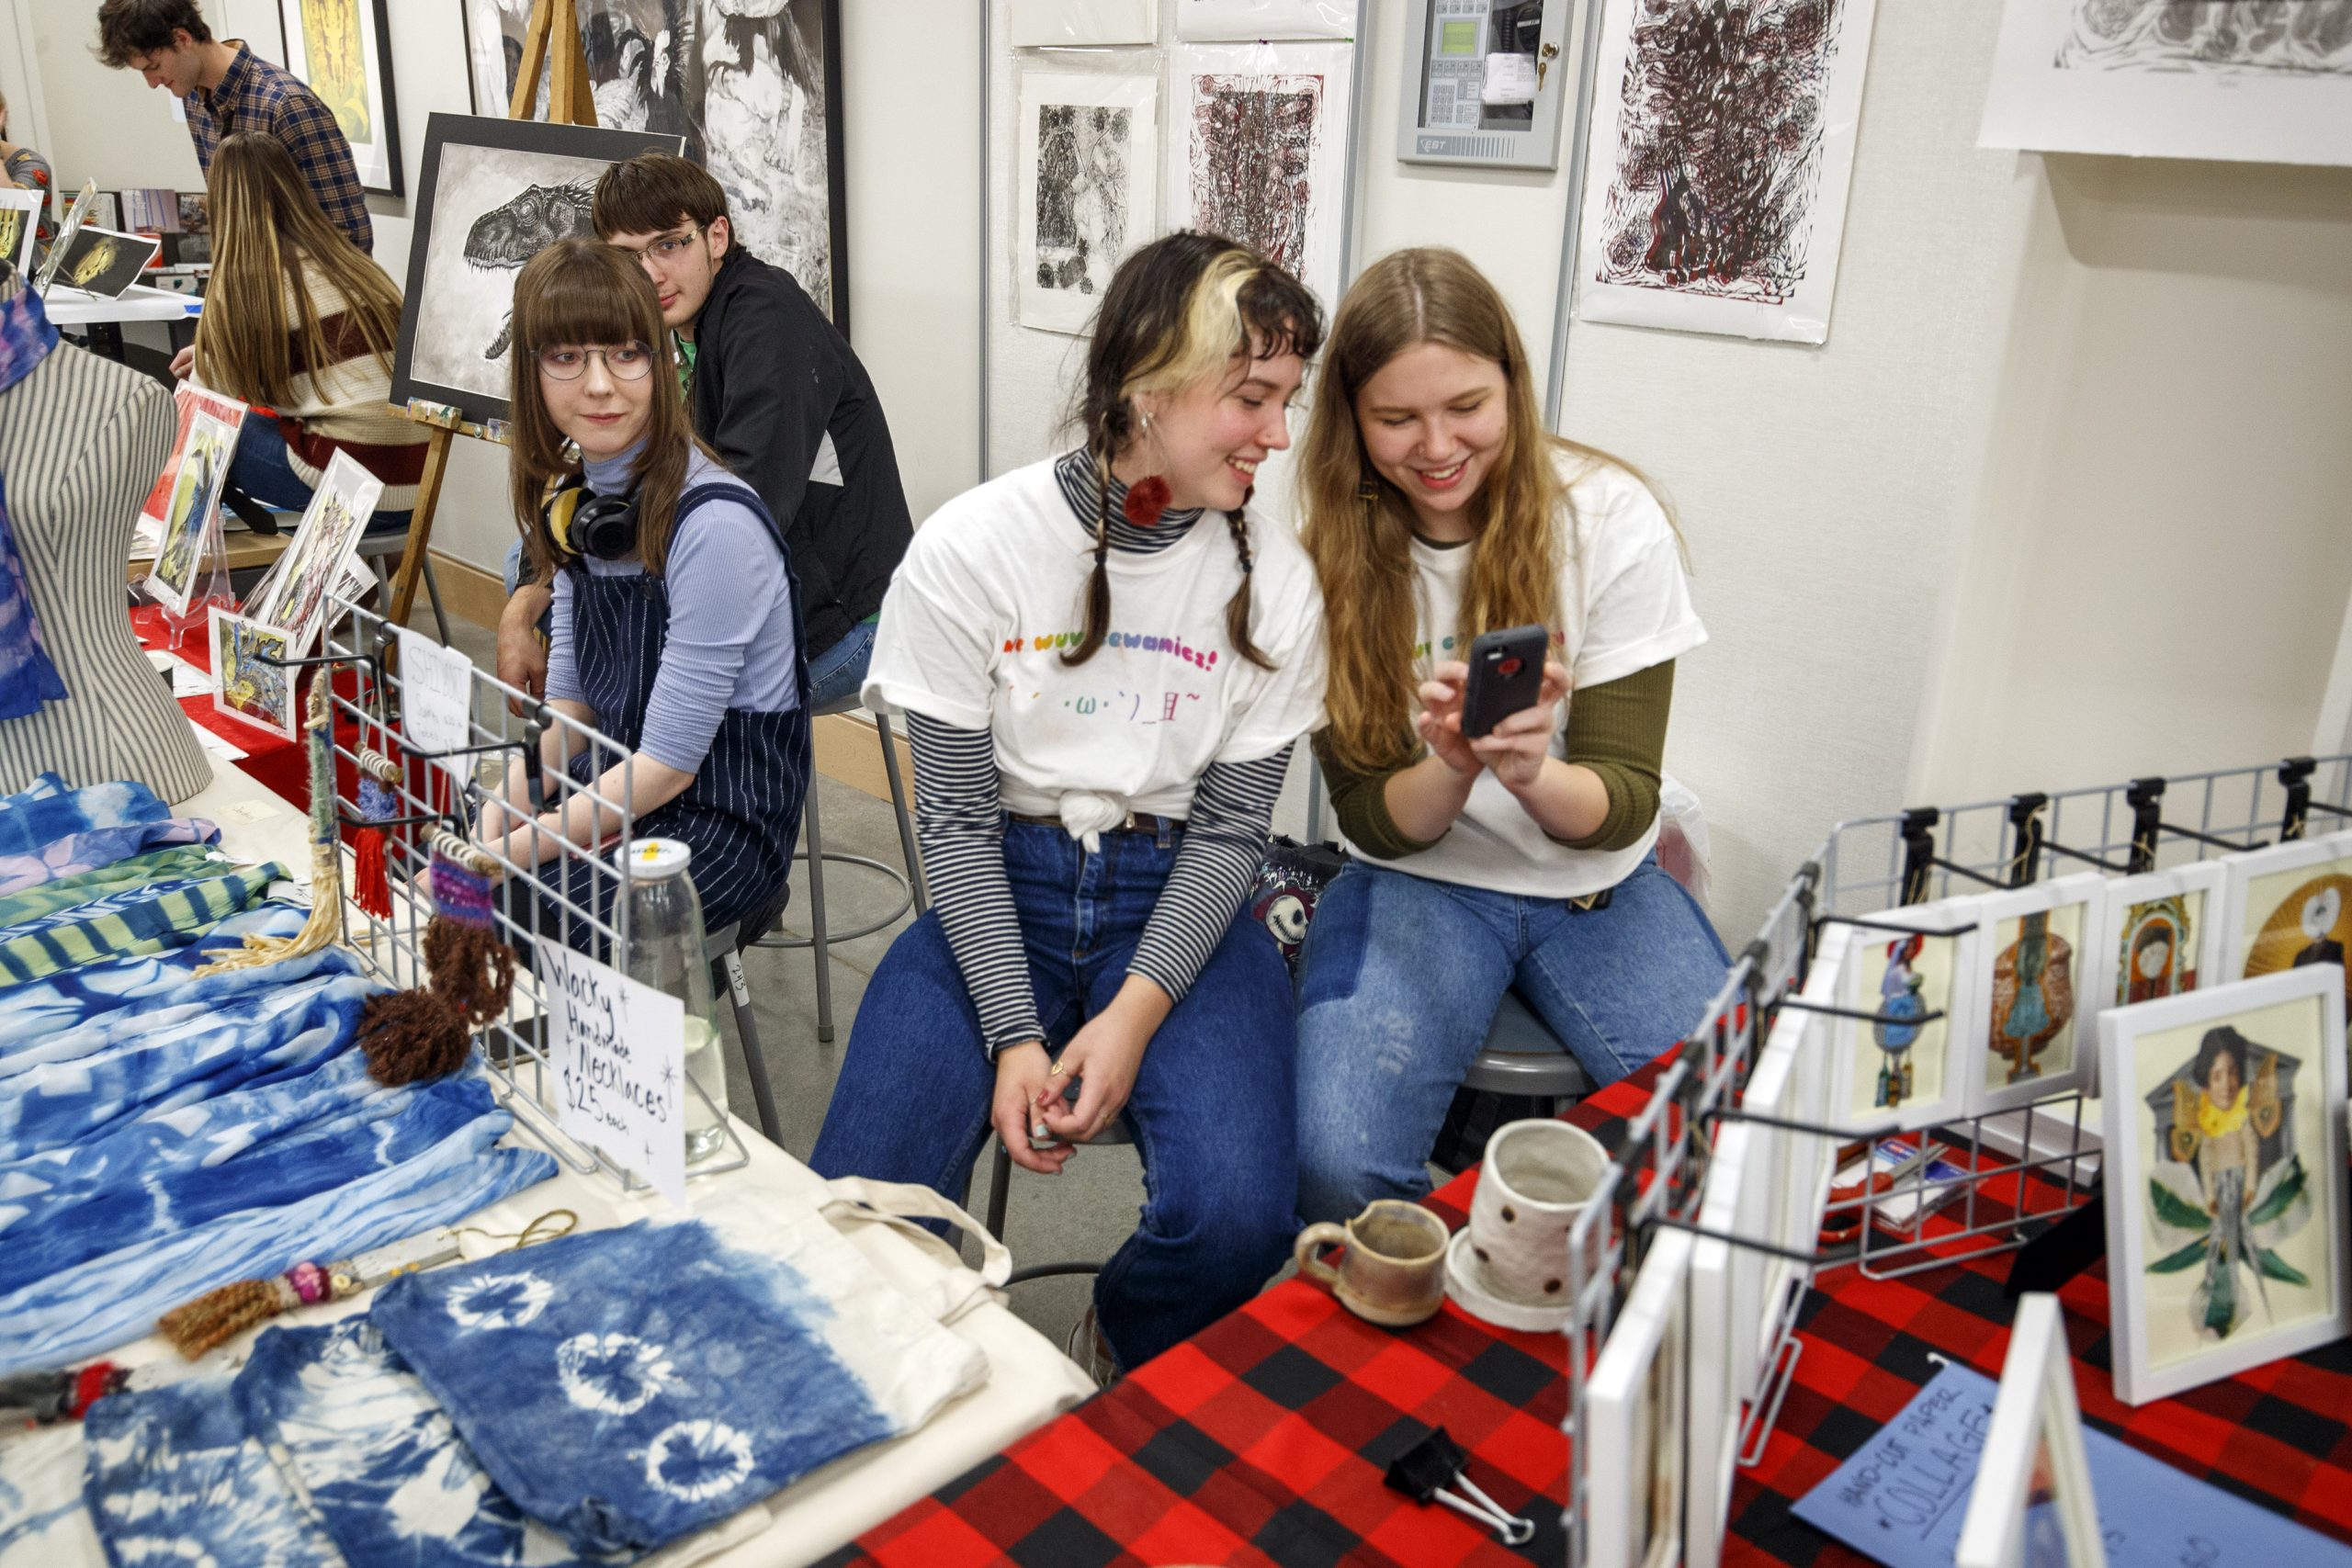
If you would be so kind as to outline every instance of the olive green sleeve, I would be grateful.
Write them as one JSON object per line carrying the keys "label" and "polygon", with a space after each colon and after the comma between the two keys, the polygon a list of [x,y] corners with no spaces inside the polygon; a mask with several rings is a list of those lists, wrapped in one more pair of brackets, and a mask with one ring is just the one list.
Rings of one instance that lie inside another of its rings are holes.
{"label": "olive green sleeve", "polygon": [[1592,770],[1602,782],[1609,802],[1609,812],[1594,832],[1578,840],[1554,839],[1573,849],[1606,851],[1623,850],[1639,841],[1656,817],[1659,804],[1663,748],[1670,713],[1674,664],[1671,660],[1572,695],[1566,732],[1566,761]]}
{"label": "olive green sleeve", "polygon": [[1378,860],[1397,860],[1423,852],[1439,840],[1418,840],[1402,834],[1392,818],[1385,799],[1387,781],[1418,760],[1418,754],[1383,772],[1351,773],[1336,761],[1328,742],[1328,731],[1318,731],[1312,739],[1313,750],[1322,773],[1338,826],[1351,844],[1366,855]]}

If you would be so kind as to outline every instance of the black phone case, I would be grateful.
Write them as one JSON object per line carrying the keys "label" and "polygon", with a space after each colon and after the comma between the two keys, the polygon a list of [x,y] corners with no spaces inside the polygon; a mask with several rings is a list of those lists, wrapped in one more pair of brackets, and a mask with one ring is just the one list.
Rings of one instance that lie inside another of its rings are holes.
{"label": "black phone case", "polygon": [[1488,735],[1502,719],[1534,705],[1540,696],[1547,640],[1546,629],[1541,626],[1529,626],[1482,634],[1472,645],[1464,701],[1462,734],[1473,739]]}

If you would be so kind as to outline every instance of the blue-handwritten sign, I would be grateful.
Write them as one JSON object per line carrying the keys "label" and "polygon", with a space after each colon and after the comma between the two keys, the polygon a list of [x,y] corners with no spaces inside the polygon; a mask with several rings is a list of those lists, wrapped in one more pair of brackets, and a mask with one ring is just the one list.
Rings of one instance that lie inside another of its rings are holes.
{"label": "blue-handwritten sign", "polygon": [[[1878,1434],[1793,1506],[1795,1517],[1892,1568],[1950,1568],[1997,1391],[1994,1381],[1970,1369],[1948,1365]],[[2185,1565],[2188,1568],[2317,1568],[2328,1564],[2352,1565],[2352,1550],[2086,1427],[2084,1440],[2110,1568],[2144,1564]]]}

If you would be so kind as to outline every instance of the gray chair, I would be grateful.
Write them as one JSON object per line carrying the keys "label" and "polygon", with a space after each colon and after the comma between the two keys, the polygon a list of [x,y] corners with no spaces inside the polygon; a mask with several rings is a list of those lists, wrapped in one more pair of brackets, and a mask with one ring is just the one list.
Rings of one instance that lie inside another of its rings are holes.
{"label": "gray chair", "polygon": [[[401,529],[373,536],[363,536],[357,548],[357,556],[375,572],[382,594],[379,602],[390,612],[392,589],[392,574],[407,547],[408,529]],[[449,626],[428,550],[424,558],[421,574],[434,615],[440,641],[446,648],[450,640]]]}
{"label": "gray chair", "polygon": [[738,924],[730,923],[706,933],[706,953],[715,990],[723,990],[730,1001],[750,1078],[762,1133],[774,1145],[783,1147],[782,1132],[758,1036],[750,996],[742,970]]}
{"label": "gray chair", "polygon": [[[910,909],[921,914],[927,907],[912,823],[888,717],[875,716],[905,868],[903,873],[872,858],[823,850],[818,790],[813,775],[803,805],[805,849],[794,856],[808,864],[810,937],[770,933],[758,938],[755,945],[774,949],[813,949],[820,1043],[834,1040],[830,960],[831,944],[869,935],[891,926]],[[888,914],[848,931],[828,931],[823,866],[827,861],[860,866],[876,872],[897,886],[902,896]],[[860,705],[854,695],[817,710],[817,717],[850,712]]]}
{"label": "gray chair", "polygon": [[1481,1092],[1550,1100],[1555,1114],[1561,1102],[1581,1099],[1598,1087],[1564,1044],[1514,991],[1506,991],[1479,1055],[1464,1080],[1464,1088]]}
{"label": "gray chair", "polygon": [[[985,1222],[989,1234],[1002,1242],[1009,1201],[1009,1186],[1013,1166],[1009,1153],[1000,1139],[993,1145],[991,1187]],[[1045,1278],[1098,1273],[1103,1265],[1101,1261],[1060,1261],[1015,1269],[1007,1279],[1008,1286]],[[1132,1134],[1123,1114],[1086,1146],[1100,1147],[1133,1143]]]}

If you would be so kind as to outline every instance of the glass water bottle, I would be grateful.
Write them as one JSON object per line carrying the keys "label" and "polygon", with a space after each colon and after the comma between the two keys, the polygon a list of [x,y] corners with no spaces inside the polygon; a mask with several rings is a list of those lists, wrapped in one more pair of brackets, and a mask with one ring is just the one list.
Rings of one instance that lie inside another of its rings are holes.
{"label": "glass water bottle", "polygon": [[716,1023],[703,918],[698,895],[688,873],[691,847],[677,840],[652,838],[631,840],[622,858],[628,879],[628,952],[624,970],[630,977],[681,999],[684,1010],[684,1069],[691,1083],[684,1088],[684,1158],[690,1164],[717,1153],[726,1143],[724,1122],[728,1102],[724,1062]]}

